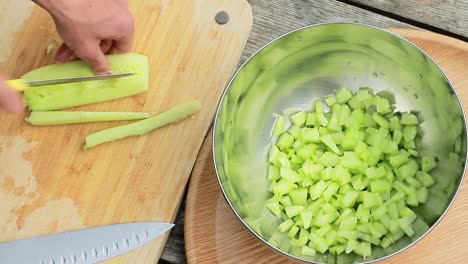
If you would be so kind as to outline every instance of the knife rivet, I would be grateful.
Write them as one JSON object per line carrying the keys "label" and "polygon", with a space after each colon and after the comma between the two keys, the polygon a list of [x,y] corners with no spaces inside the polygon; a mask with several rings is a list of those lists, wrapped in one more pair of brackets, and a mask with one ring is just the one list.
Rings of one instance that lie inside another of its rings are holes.
{"label": "knife rivet", "polygon": [[221,11],[217,13],[215,17],[215,20],[218,24],[223,25],[227,23],[228,23],[230,18],[228,13],[224,11]]}

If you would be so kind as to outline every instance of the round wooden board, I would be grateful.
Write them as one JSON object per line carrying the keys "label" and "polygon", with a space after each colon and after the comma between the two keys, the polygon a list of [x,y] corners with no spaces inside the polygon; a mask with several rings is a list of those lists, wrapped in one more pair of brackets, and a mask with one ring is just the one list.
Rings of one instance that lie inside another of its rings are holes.
{"label": "round wooden board", "polygon": [[[188,263],[293,263],[295,262],[274,251],[257,239],[243,226],[228,206],[222,194],[215,175],[211,151],[212,150],[211,133],[206,138],[193,171],[186,204],[185,227],[186,253]],[[466,263],[468,256],[468,180],[465,180],[462,188],[454,204],[439,225],[427,236],[411,248],[381,263]],[[424,31],[397,29],[392,30],[407,38],[430,54],[446,72],[456,88],[466,111],[468,107],[468,71],[466,67],[468,63],[468,43],[434,33]]]}

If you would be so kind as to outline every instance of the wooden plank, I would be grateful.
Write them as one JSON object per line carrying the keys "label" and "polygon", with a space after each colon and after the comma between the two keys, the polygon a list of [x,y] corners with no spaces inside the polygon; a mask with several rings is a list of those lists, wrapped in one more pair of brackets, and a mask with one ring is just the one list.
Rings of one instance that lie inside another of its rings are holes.
{"label": "wooden plank", "polygon": [[[245,49],[242,55],[241,64],[259,48],[275,38],[292,30],[309,25],[314,24],[330,22],[346,22],[363,23],[385,28],[386,27],[415,28],[407,24],[346,4],[333,0],[298,1],[290,0],[249,0],[254,16],[254,24]],[[185,256],[179,252],[184,252],[183,236],[182,238],[179,232],[173,232],[160,259],[166,263],[185,263]]]}
{"label": "wooden plank", "polygon": [[[90,111],[141,111],[153,113],[162,112],[170,107],[190,99],[200,99],[203,109],[192,118],[181,123],[165,127],[143,136],[124,139],[84,151],[81,147],[85,136],[95,131],[125,123],[119,122],[47,127],[33,127],[25,123],[22,116],[0,112],[0,241],[22,238],[92,226],[140,221],[173,221],[198,152],[212,120],[216,106],[224,86],[235,68],[248,37],[252,22],[251,9],[245,0],[234,1],[228,0],[130,0],[129,6],[136,18],[136,36],[134,51],[148,55],[150,63],[150,86],[147,92],[137,96],[81,107]],[[28,2],[17,6],[10,0],[0,0],[0,31],[5,41],[0,42],[0,69],[12,77],[16,77],[29,70],[52,62],[53,52],[47,54],[46,49],[50,43],[56,48],[59,40],[49,14]],[[167,236],[164,236],[124,255],[109,261],[108,263],[153,263],[158,259]],[[221,10],[227,11],[232,19],[225,25],[216,24],[214,17]]]}
{"label": "wooden plank", "polygon": [[360,4],[364,7],[367,6],[377,9],[422,23],[461,35],[461,36],[468,37],[468,1],[464,0],[374,0],[370,1],[366,0],[345,0],[345,2],[356,3]]}

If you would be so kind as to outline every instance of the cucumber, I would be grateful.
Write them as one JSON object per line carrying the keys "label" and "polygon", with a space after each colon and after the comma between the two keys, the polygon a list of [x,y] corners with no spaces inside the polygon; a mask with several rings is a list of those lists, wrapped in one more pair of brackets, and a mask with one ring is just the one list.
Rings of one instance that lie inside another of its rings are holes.
{"label": "cucumber", "polygon": [[86,123],[94,122],[113,121],[144,119],[149,117],[149,113],[133,112],[91,112],[77,111],[73,112],[63,111],[32,111],[29,117],[26,118],[26,121],[32,125],[40,126],[59,125],[69,124]]}
{"label": "cucumber", "polygon": [[89,135],[86,137],[85,148],[88,149],[104,143],[132,136],[142,135],[156,129],[171,123],[178,122],[190,116],[200,110],[201,106],[200,102],[196,100],[193,100],[174,107],[162,113],[152,117],[129,124],[112,128],[99,131]]}
{"label": "cucumber", "polygon": [[[113,73],[135,72],[133,75],[125,77],[112,79],[74,83],[29,87],[24,93],[25,104],[32,110],[57,110],[82,105],[106,101],[138,94],[146,91],[148,87],[148,79],[149,75],[148,64],[148,59],[145,55],[134,53],[127,54],[108,55],[107,58]],[[57,78],[88,76],[93,75],[92,71],[86,63],[82,61],[75,61],[66,63],[50,65],[30,71],[20,78],[28,81]]]}

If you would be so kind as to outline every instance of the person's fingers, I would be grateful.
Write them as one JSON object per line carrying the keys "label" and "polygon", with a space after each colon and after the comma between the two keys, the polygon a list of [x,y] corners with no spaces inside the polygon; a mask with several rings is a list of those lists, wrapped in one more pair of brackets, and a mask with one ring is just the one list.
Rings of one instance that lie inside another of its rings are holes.
{"label": "person's fingers", "polygon": [[129,15],[125,17],[124,21],[122,22],[120,36],[114,39],[114,44],[112,50],[113,53],[125,53],[131,51],[133,45],[134,37],[135,25],[135,21],[134,17],[130,14]]}
{"label": "person's fingers", "polygon": [[113,45],[113,40],[107,39],[106,40],[102,40],[100,44],[101,51],[105,54],[108,54],[111,49]]}
{"label": "person's fingers", "polygon": [[106,58],[100,47],[99,43],[96,41],[88,41],[86,45],[82,45],[74,50],[75,55],[80,58],[87,62],[96,74],[104,74],[110,72],[110,68]]}
{"label": "person's fingers", "polygon": [[0,107],[4,109],[9,112],[13,112],[17,113],[22,111],[24,108],[22,100],[20,93],[14,91],[5,83],[5,79],[2,77],[0,77]]}
{"label": "person's fingers", "polygon": [[57,63],[62,63],[72,60],[70,59],[73,55],[73,52],[64,42],[59,48],[57,51],[55,59]]}

